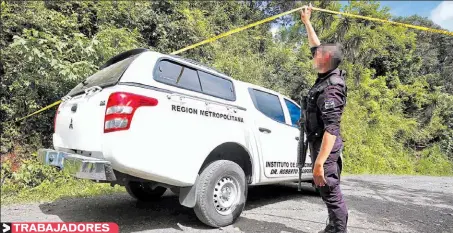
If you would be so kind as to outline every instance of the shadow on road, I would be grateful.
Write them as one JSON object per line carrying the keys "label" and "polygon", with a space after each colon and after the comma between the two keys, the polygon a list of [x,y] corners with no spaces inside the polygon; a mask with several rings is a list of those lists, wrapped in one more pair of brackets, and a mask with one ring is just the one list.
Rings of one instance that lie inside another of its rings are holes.
{"label": "shadow on road", "polygon": [[346,183],[351,186],[371,191],[371,195],[357,195],[362,191],[349,193],[346,197],[348,208],[367,214],[371,219],[375,219],[386,222],[395,222],[405,226],[406,229],[411,229],[415,232],[453,232],[453,217],[452,219],[453,198],[445,193],[437,192],[430,190],[415,189],[401,186],[354,179],[348,179]]}
{"label": "shadow on road", "polygon": [[[350,218],[355,220],[349,226],[351,232],[452,232],[453,218],[452,219],[453,198],[446,193],[434,192],[427,190],[418,189],[416,185],[412,189],[408,187],[349,178],[344,180],[343,183],[347,189],[345,196],[350,211]],[[202,232],[218,232],[219,230],[208,227],[198,220],[192,209],[181,206],[176,196],[168,191],[160,201],[145,203],[136,201],[126,193],[86,198],[78,198],[64,199],[40,205],[40,211],[47,215],[55,215],[65,222],[116,222],[120,227],[121,232],[136,232],[154,230],[161,232],[177,232],[181,231]],[[319,222],[308,216],[304,219],[299,216],[289,217],[276,214],[260,208],[270,205],[290,201],[323,205],[322,200],[308,184],[304,184],[302,192],[298,192],[296,183],[285,185],[271,185],[251,187],[245,208],[246,214],[239,218],[236,223],[223,229],[223,232],[233,232],[237,229],[243,232],[304,232],[281,223],[283,217],[287,220],[295,221],[315,227],[323,227],[325,222]],[[261,216],[259,220],[250,218],[247,213],[255,212]]]}
{"label": "shadow on road", "polygon": [[[114,222],[118,224],[121,232],[133,232],[149,230],[165,229],[165,233],[170,229],[177,231],[181,231],[189,229],[202,230],[213,230],[213,228],[208,227],[199,221],[192,209],[180,205],[177,197],[172,193],[168,191],[159,202],[138,202],[132,198],[126,193],[86,198],[80,198],[62,199],[51,203],[41,204],[40,209],[44,214],[51,215],[57,215],[63,222],[88,222],[92,221],[101,222]],[[291,185],[276,185],[251,187],[249,192],[248,199],[245,210],[249,210],[282,201],[291,200],[303,200],[317,195],[309,185],[304,184],[301,192],[297,192],[297,185],[289,184]],[[231,228],[238,228],[243,232],[302,232],[302,231],[288,227],[281,223],[261,221],[240,217],[237,221]]]}

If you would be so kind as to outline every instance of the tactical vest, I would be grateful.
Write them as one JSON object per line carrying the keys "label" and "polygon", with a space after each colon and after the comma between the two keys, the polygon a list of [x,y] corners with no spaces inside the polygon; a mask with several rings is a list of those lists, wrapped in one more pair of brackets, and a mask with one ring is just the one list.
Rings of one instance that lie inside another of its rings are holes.
{"label": "tactical vest", "polygon": [[304,105],[305,126],[305,130],[307,134],[307,140],[310,142],[322,138],[324,131],[324,125],[323,121],[321,117],[321,112],[317,105],[317,101],[320,94],[324,92],[325,88],[332,85],[342,84],[345,97],[344,102],[346,105],[347,88],[345,82],[344,77],[347,72],[340,70],[340,74],[332,73],[325,77],[321,82],[316,84],[311,88],[306,97],[304,97],[305,107]]}

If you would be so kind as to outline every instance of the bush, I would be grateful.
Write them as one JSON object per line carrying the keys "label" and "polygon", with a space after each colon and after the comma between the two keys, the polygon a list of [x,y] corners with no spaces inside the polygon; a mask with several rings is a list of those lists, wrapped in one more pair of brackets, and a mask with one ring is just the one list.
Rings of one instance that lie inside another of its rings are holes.
{"label": "bush", "polygon": [[20,159],[18,162],[14,154],[10,154],[10,155],[2,157],[1,171],[2,179],[2,195],[10,195],[15,194],[24,190],[37,187],[44,182],[67,182],[73,178],[64,172],[60,172],[57,168],[44,165],[37,160],[36,154],[34,154],[28,159]]}
{"label": "bush", "polygon": [[124,191],[124,188],[118,186],[114,188],[110,187],[109,184],[99,184],[89,180],[82,180],[76,179],[63,170],[59,172],[58,168],[44,165],[37,160],[36,154],[34,154],[28,159],[22,159],[18,160],[14,154],[10,154],[2,157],[1,172],[1,203],[5,204],[34,201],[51,201],[65,196],[76,197],[98,195]]}
{"label": "bush", "polygon": [[440,147],[436,145],[428,149],[425,149],[421,154],[420,158],[418,158],[415,169],[417,173],[429,175],[441,176],[448,175],[453,175],[453,165],[446,156],[441,153]]}

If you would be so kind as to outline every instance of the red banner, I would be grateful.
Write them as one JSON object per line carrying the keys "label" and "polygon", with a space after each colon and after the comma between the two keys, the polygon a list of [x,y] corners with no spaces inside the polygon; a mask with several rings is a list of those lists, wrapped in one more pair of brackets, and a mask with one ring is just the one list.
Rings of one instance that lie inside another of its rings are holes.
{"label": "red banner", "polygon": [[3,227],[3,232],[20,233],[57,233],[61,232],[68,233],[119,233],[119,228],[116,223],[92,222],[15,222],[11,223],[2,223]]}

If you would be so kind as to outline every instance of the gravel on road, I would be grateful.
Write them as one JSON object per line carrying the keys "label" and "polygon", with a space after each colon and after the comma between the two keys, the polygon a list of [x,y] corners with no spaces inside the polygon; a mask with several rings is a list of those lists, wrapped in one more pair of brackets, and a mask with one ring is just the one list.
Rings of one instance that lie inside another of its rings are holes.
{"label": "gravel on road", "polygon": [[[1,222],[41,222],[45,221],[82,222],[116,222],[120,228],[120,232],[264,232],[317,232],[325,227],[327,219],[327,210],[321,199],[308,184],[304,184],[302,192],[297,192],[297,184],[286,184],[284,185],[260,186],[251,188],[244,212],[235,224],[224,228],[218,229],[209,228],[198,221],[192,209],[187,208],[180,205],[176,196],[169,191],[164,196],[161,201],[152,203],[137,202],[126,193],[86,198],[74,198],[64,199],[49,203],[15,204],[1,207]],[[402,233],[409,232],[420,232],[453,233],[453,177],[397,176],[348,175],[343,177],[341,186],[345,196],[349,211],[349,233],[360,232],[373,233],[382,232]]]}

